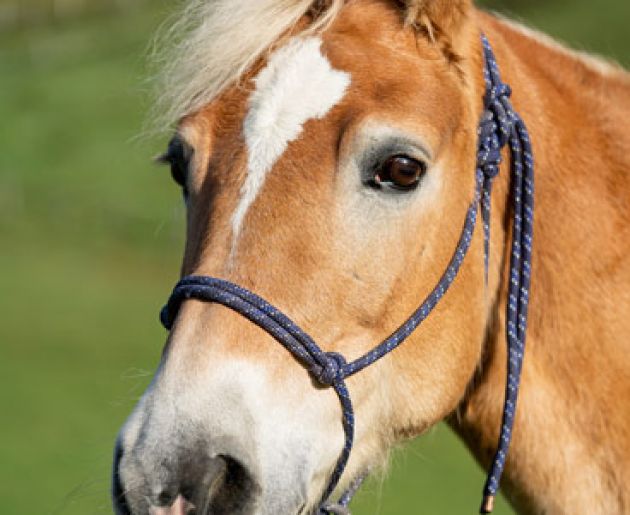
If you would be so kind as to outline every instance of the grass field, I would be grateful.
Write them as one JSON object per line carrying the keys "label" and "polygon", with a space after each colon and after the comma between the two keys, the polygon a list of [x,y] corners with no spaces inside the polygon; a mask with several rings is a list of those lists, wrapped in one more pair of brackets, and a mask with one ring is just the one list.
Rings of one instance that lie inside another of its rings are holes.
{"label": "grass field", "polygon": [[[165,336],[157,321],[157,311],[176,279],[182,245],[183,213],[179,195],[164,170],[152,166],[150,159],[164,144],[164,140],[138,138],[146,108],[144,57],[150,34],[165,17],[168,8],[159,4],[121,16],[101,16],[0,34],[0,407],[0,511],[3,515],[111,513],[108,497],[110,456],[116,432],[147,383],[157,363]],[[484,475],[449,431],[442,425],[397,455],[387,481],[372,481],[356,502],[355,515],[448,514],[475,513]],[[513,9],[530,22],[583,48],[598,51],[630,65],[630,39],[626,27],[630,14],[630,1],[610,0],[597,4],[584,0],[513,2]],[[512,513],[501,499],[496,514]]]}

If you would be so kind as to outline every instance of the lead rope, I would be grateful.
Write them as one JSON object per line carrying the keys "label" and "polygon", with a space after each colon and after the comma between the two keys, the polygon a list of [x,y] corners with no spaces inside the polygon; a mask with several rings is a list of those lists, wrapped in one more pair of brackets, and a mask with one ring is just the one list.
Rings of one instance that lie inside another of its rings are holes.
{"label": "lead rope", "polygon": [[533,161],[526,127],[509,102],[510,88],[502,83],[493,53],[486,38],[482,36],[485,61],[484,76],[486,83],[483,114],[479,129],[479,140],[474,199],[468,208],[462,233],[451,261],[434,289],[408,320],[378,346],[354,361],[348,362],[338,353],[324,352],[307,333],[279,310],[251,291],[225,280],[202,276],[187,276],[176,285],[160,316],[163,326],[171,330],[183,301],[193,299],[222,304],[245,317],[268,333],[290,352],[322,387],[332,387],[339,399],[342,407],[342,422],[345,436],[343,448],[324,492],[318,511],[318,515],[347,515],[349,503],[363,481],[365,474],[354,481],[336,504],[328,502],[347,465],[354,439],[354,411],[345,380],[385,356],[399,346],[428,316],[453,283],[471,243],[480,204],[484,225],[486,272],[489,256],[490,193],[493,179],[498,174],[502,147],[509,143],[512,154],[512,189],[514,201],[513,235],[507,320],[507,336],[509,353],[507,386],[499,444],[484,490],[482,513],[490,513],[498,487],[511,437],[525,341],[530,273],[533,209]]}
{"label": "lead rope", "polygon": [[[503,472],[512,434],[525,347],[531,275],[534,203],[534,166],[533,155],[529,133],[523,120],[514,110],[509,99],[511,92],[509,86],[502,82],[494,54],[486,37],[482,35],[482,42],[485,60],[484,76],[487,90],[485,102],[489,109],[494,111],[499,131],[495,130],[500,146],[509,143],[512,160],[513,226],[506,320],[506,334],[508,345],[507,380],[502,421],[497,449],[484,488],[484,497],[481,508],[481,513],[488,513],[492,512],[501,477]],[[485,233],[488,242],[489,233]]]}

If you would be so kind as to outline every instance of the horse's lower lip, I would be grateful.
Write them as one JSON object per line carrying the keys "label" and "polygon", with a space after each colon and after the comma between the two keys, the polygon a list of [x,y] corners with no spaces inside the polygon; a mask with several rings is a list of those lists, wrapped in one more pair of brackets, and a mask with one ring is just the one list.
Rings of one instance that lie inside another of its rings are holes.
{"label": "horse's lower lip", "polygon": [[183,498],[181,495],[175,501],[170,507],[152,507],[150,510],[150,515],[186,515],[192,512],[190,510],[194,510],[194,506]]}

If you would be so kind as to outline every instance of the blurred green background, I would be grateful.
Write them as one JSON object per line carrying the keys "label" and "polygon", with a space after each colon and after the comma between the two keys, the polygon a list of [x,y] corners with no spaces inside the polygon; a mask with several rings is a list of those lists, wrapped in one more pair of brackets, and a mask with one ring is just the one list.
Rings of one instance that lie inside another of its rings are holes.
{"label": "blurred green background", "polygon": [[[184,216],[179,193],[164,170],[156,168],[150,161],[165,145],[165,138],[140,137],[148,105],[145,64],[151,36],[172,10],[171,2],[151,0],[0,0],[0,511],[3,515],[111,513],[108,496],[110,459],[116,432],[145,386],[158,361],[165,334],[157,322],[157,312],[177,277],[182,241]],[[397,454],[387,479],[371,481],[355,503],[355,514],[475,514],[484,475],[449,430],[442,425]],[[630,66],[629,0],[496,0],[484,5],[512,14],[578,48],[598,52]],[[512,513],[501,499],[496,514]]]}

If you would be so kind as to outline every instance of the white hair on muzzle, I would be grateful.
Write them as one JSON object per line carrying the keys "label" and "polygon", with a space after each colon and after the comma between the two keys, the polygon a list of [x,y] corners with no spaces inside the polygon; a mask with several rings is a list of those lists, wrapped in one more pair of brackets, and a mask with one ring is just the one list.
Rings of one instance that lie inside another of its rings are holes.
{"label": "white hair on muzzle", "polygon": [[167,130],[181,118],[198,110],[210,102],[227,87],[235,83],[277,40],[291,29],[316,4],[323,4],[316,20],[306,31],[310,33],[326,27],[342,7],[344,0],[330,0],[325,2],[310,0],[187,0],[184,5],[179,16],[171,26],[158,37],[156,62],[159,68],[156,78],[157,95],[154,116],[155,123]]}

